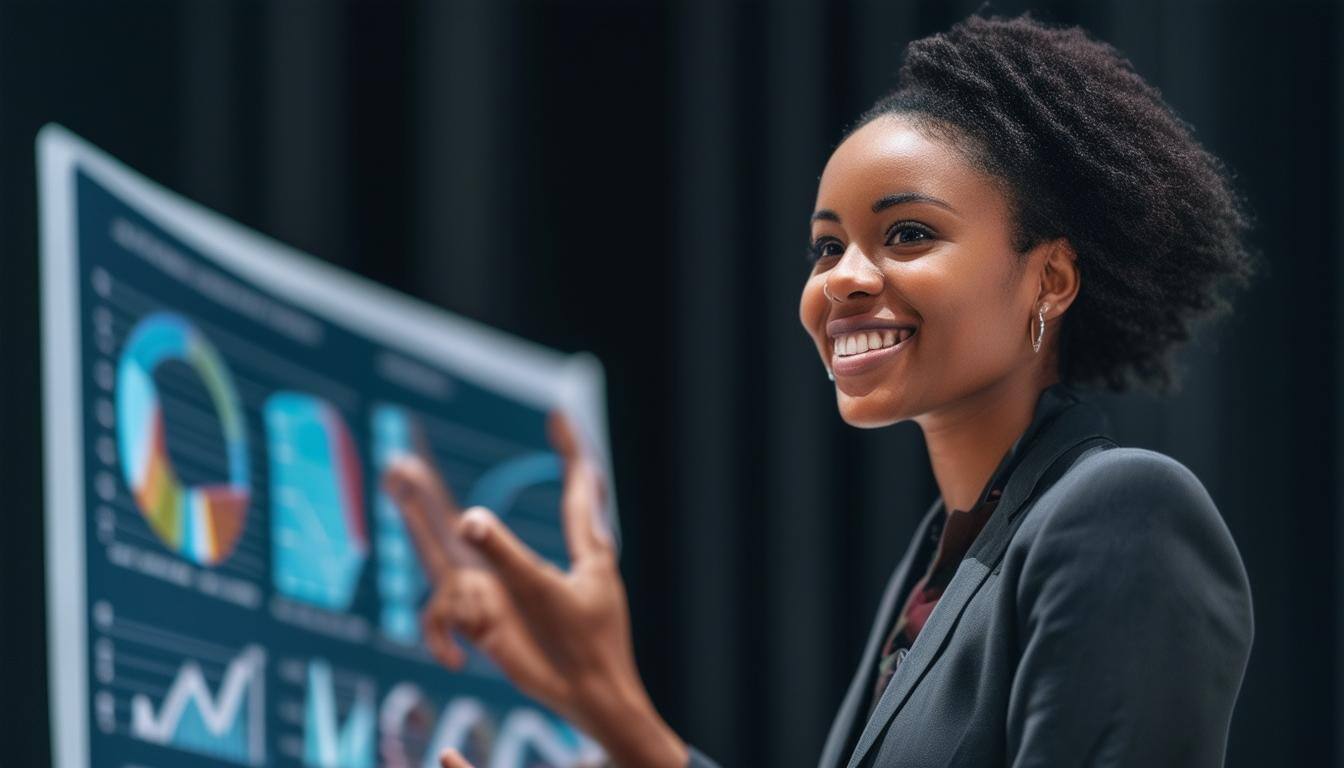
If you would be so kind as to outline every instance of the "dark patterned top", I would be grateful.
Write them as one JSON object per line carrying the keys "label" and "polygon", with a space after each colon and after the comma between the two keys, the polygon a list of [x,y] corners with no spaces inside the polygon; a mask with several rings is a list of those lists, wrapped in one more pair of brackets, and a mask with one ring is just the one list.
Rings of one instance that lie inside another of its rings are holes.
{"label": "dark patterned top", "polygon": [[924,576],[914,585],[888,635],[882,649],[869,712],[875,708],[897,667],[921,630],[975,539],[990,517],[1001,495],[1002,488],[996,486],[969,511],[956,510],[937,519],[930,530],[930,537],[940,538],[936,552]]}
{"label": "dark patterned top", "polygon": [[1046,422],[1054,418],[1065,404],[1076,399],[1071,389],[1061,381],[1044,389],[1040,395],[1030,424],[1006,452],[984,487],[977,502],[968,511],[956,510],[941,515],[930,522],[928,546],[936,548],[925,573],[913,586],[903,606],[894,619],[880,654],[868,713],[870,717],[896,670],[937,605],[938,601],[980,532],[990,518],[1018,461],[1024,454],[1024,441],[1033,441]]}

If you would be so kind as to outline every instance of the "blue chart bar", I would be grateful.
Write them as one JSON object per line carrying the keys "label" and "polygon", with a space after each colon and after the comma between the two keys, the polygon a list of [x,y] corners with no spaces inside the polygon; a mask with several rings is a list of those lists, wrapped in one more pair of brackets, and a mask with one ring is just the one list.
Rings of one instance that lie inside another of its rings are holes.
{"label": "blue chart bar", "polygon": [[305,716],[304,763],[313,768],[373,768],[375,763],[374,717],[374,692],[371,685],[364,684],[358,685],[343,723],[339,719],[336,687],[332,671],[328,663],[320,659],[309,661]]}
{"label": "blue chart bar", "polygon": [[[420,639],[418,608],[427,588],[426,580],[397,507],[380,486],[375,499],[376,536],[379,558],[377,582],[381,599],[380,623],[384,634],[402,644],[415,645]],[[410,416],[397,406],[381,405],[375,408],[372,419],[373,462],[379,475],[398,457],[415,451],[415,442]]]}
{"label": "blue chart bar", "polygon": [[157,708],[147,695],[137,694],[131,700],[131,735],[143,740],[248,765],[260,765],[265,761],[264,680],[265,654],[260,647],[250,646],[227,665],[217,692],[212,692],[200,665],[192,660],[183,664],[167,693]]}
{"label": "blue chart bar", "polygon": [[363,487],[359,456],[344,419],[334,407],[318,397],[294,392],[278,392],[267,399],[265,409],[270,475],[275,586],[284,595],[332,610],[348,610],[370,549],[364,518]]}

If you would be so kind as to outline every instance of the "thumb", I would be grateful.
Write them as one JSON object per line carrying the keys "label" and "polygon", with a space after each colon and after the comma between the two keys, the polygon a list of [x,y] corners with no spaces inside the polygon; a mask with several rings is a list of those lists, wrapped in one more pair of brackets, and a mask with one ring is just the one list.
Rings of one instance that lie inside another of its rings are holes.
{"label": "thumb", "polygon": [[456,749],[449,748],[441,752],[439,756],[439,763],[442,768],[474,768]]}
{"label": "thumb", "polygon": [[520,601],[543,599],[555,589],[560,575],[558,569],[539,556],[523,542],[486,507],[476,506],[466,510],[458,524],[459,534],[488,560],[507,589]]}

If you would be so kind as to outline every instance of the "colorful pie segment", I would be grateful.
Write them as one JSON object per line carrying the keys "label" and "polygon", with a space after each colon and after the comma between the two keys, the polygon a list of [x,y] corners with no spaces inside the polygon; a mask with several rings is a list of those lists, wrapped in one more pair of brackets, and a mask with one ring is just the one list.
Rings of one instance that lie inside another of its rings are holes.
{"label": "colorful pie segment", "polygon": [[[146,316],[133,328],[119,360],[116,395],[118,445],[124,477],[144,518],[166,546],[187,558],[203,565],[219,564],[231,554],[245,527],[251,497],[245,425],[236,391],[229,372],[215,348],[184,317],[167,311]],[[171,359],[185,362],[197,373],[210,396],[224,439],[229,476],[220,482],[183,487],[174,469],[167,448],[167,431],[160,397],[152,375],[157,366]]]}

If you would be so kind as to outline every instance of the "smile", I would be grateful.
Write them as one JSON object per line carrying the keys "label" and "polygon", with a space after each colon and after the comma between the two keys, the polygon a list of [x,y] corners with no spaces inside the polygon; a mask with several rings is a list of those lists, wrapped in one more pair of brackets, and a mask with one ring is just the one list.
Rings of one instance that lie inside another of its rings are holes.
{"label": "smile", "polygon": [[909,339],[916,335],[916,328],[901,328],[867,331],[838,335],[833,342],[832,371],[836,376],[845,375],[853,375],[866,372],[893,358],[908,345]]}

